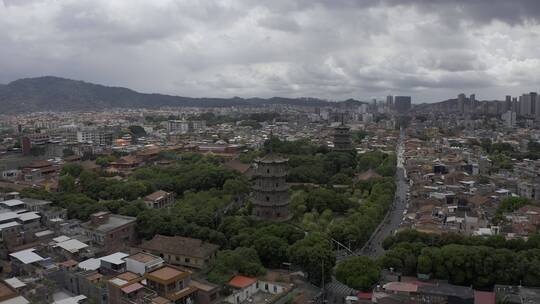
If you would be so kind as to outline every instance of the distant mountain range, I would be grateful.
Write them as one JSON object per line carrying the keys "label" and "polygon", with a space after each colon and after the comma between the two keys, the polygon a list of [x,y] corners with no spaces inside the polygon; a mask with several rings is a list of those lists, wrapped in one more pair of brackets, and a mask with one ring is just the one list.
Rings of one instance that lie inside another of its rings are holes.
{"label": "distant mountain range", "polygon": [[[314,98],[291,98],[275,97],[266,99],[260,98],[196,98],[156,94],[139,93],[130,89],[119,87],[111,87],[68,79],[50,76],[20,79],[5,85],[0,85],[0,106],[2,114],[44,111],[71,111],[100,110],[112,108],[155,108],[167,106],[188,107],[217,107],[265,105],[323,106],[335,105],[337,103]],[[344,105],[360,104],[360,101],[350,99],[338,103]]]}

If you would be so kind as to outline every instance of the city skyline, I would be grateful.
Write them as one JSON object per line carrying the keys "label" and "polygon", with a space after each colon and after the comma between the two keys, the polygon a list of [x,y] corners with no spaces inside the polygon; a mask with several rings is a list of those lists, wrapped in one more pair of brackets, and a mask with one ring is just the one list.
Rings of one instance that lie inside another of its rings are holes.
{"label": "city skyline", "polygon": [[111,85],[128,87],[143,92],[153,92],[196,97],[273,97],[313,97],[334,100],[351,98],[366,100],[393,95],[411,95],[413,103],[434,102],[456,97],[458,93],[475,94],[479,100],[503,99],[505,95],[519,96],[525,92],[538,91],[540,57],[537,53],[539,5],[534,1],[478,1],[471,3],[464,1],[363,1],[359,3],[348,1],[274,1],[270,4],[256,4],[249,1],[204,2],[198,4],[167,1],[142,2],[68,1],[18,1],[4,0],[0,5],[0,43],[4,46],[0,51],[0,83],[7,83],[19,78],[52,75]]}

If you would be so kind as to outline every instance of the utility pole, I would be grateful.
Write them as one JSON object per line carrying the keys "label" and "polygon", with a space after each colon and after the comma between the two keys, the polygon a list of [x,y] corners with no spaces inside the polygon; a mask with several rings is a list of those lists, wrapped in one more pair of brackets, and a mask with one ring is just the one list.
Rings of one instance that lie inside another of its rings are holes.
{"label": "utility pole", "polygon": [[325,275],[324,263],[324,259],[323,257],[322,264],[322,304],[326,303],[325,302],[325,284],[324,279],[325,279],[324,275]]}

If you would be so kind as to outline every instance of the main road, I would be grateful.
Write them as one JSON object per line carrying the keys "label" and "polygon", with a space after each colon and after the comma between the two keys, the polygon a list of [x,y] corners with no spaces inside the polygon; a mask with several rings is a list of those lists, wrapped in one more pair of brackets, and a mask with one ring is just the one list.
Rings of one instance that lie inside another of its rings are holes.
{"label": "main road", "polygon": [[353,252],[342,250],[338,252],[337,257],[338,262],[353,256],[357,256],[361,255],[373,257],[379,257],[384,253],[384,249],[382,247],[382,243],[384,239],[398,229],[407,211],[407,196],[408,186],[406,178],[406,171],[404,167],[404,131],[401,129],[399,140],[396,149],[396,155],[397,161],[395,179],[396,188],[394,200],[389,210],[383,220],[375,230],[363,247]]}
{"label": "main road", "polygon": [[[390,209],[385,217],[366,243],[364,247],[354,252],[350,252],[344,255],[337,255],[338,263],[350,257],[360,255],[374,257],[378,257],[384,254],[384,250],[381,245],[384,239],[398,229],[407,211],[407,196],[408,186],[406,178],[406,171],[404,167],[404,143],[405,135],[403,130],[400,130],[400,138],[396,150],[397,160],[395,180],[396,178],[396,187],[395,198]],[[312,302],[316,303],[339,304],[343,303],[346,296],[355,294],[356,291],[349,287],[332,278],[332,281],[325,286],[325,295],[323,301],[323,294]]]}
{"label": "main road", "polygon": [[[338,263],[350,257],[360,255],[374,257],[378,257],[384,254],[384,250],[382,247],[382,243],[385,238],[393,233],[400,226],[404,216],[407,212],[407,194],[408,188],[405,168],[404,147],[405,135],[403,130],[400,130],[399,140],[396,149],[397,164],[396,165],[396,189],[394,201],[385,217],[366,243],[362,248],[354,252],[347,251],[344,255],[337,254]],[[325,299],[327,304],[339,304],[343,303],[346,296],[356,294],[355,290],[338,281],[333,277],[331,282],[325,286]],[[315,303],[324,303],[322,295],[313,301]]]}
{"label": "main road", "polygon": [[396,150],[397,150],[396,185],[395,199],[388,213],[383,221],[372,235],[370,239],[364,246],[360,255],[375,257],[381,256],[384,252],[382,245],[383,240],[397,230],[402,222],[404,217],[407,212],[408,202],[407,198],[408,186],[406,176],[406,171],[404,167],[404,131],[401,129],[399,142]]}

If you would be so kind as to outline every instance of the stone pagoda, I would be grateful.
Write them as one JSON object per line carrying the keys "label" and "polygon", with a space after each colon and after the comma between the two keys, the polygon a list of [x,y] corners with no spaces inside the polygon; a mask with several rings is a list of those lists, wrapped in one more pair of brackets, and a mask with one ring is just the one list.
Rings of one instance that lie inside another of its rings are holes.
{"label": "stone pagoda", "polygon": [[334,128],[334,141],[333,139],[334,147],[333,151],[344,152],[352,151],[351,136],[350,131],[350,127],[346,126],[342,121],[341,125],[338,126]]}
{"label": "stone pagoda", "polygon": [[288,159],[279,156],[271,153],[264,157],[256,159],[254,165],[254,180],[252,188],[253,190],[253,203],[252,216],[255,218],[276,221],[283,221],[289,219],[289,188],[286,182],[286,178],[288,173]]}

